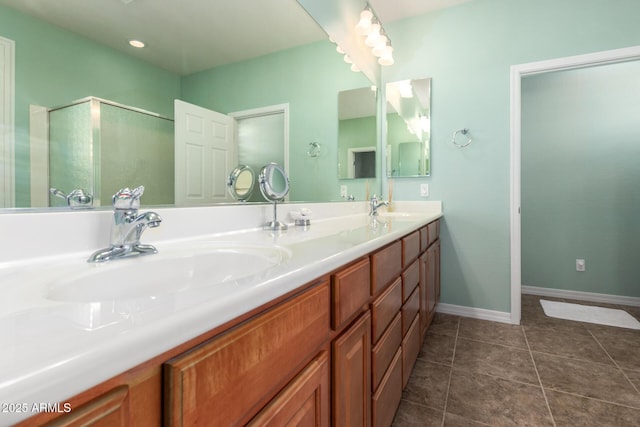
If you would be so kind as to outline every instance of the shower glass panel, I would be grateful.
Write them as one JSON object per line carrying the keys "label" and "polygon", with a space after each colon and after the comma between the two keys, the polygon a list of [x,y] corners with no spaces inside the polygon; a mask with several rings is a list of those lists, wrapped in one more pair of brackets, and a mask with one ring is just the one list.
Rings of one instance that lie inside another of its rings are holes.
{"label": "shower glass panel", "polygon": [[[67,193],[76,188],[82,188],[94,195],[94,206],[109,206],[113,195],[119,188],[145,185],[144,203],[148,205],[174,204],[174,121],[145,111],[94,98],[88,98],[76,104],[55,109],[49,112],[49,144],[50,186]],[[50,206],[65,206],[65,200],[50,196]]]}
{"label": "shower glass panel", "polygon": [[[89,102],[63,107],[49,112],[49,186],[67,193],[76,188],[83,188],[92,194],[96,193],[94,178],[94,142],[91,121],[91,107]],[[61,198],[50,196],[50,206],[67,206],[66,201]]]}

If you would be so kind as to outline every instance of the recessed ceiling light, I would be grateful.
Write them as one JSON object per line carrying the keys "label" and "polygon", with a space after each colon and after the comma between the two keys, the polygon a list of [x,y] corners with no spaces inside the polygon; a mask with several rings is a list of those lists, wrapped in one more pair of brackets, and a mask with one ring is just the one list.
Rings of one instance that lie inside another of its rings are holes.
{"label": "recessed ceiling light", "polygon": [[131,40],[129,40],[129,44],[133,47],[138,48],[143,48],[147,45],[142,41],[133,39]]}

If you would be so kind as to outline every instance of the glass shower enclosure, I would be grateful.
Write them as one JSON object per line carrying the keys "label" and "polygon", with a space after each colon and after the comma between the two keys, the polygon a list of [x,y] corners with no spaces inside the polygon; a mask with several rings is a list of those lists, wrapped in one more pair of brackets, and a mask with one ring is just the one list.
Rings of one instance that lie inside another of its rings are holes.
{"label": "glass shower enclosure", "polygon": [[[49,186],[66,193],[81,187],[94,196],[93,206],[111,206],[111,196],[121,188],[145,185],[144,205],[174,204],[174,121],[151,112],[94,97],[88,97],[69,105],[49,110]],[[66,206],[66,200],[50,194],[50,206]]]}

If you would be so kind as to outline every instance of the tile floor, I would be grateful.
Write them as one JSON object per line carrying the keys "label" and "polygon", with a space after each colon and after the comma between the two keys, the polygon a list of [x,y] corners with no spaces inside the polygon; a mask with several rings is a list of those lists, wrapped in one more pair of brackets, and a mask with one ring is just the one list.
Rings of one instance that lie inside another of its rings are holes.
{"label": "tile floor", "polygon": [[[420,426],[616,426],[640,426],[640,331],[562,320],[545,316],[537,296],[522,295],[522,325],[516,326],[437,313],[429,330],[393,423],[395,427]],[[640,320],[640,308],[595,304],[603,306],[625,309]],[[586,304],[595,303],[561,300]]]}

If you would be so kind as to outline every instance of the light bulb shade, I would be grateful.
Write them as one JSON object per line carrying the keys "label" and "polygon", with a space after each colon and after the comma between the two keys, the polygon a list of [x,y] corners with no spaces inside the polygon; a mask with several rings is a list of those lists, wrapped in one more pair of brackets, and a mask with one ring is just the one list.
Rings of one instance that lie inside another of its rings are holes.
{"label": "light bulb shade", "polygon": [[347,55],[345,53],[344,57],[344,61],[349,64],[352,64],[352,62],[351,58]]}
{"label": "light bulb shade", "polygon": [[356,72],[360,72],[360,69],[355,65],[357,64],[352,63],[350,69],[352,70],[350,71]]}
{"label": "light bulb shade", "polygon": [[341,54],[345,54],[344,50],[338,45],[336,45],[336,51]]}
{"label": "light bulb shade", "polygon": [[369,9],[364,9],[360,15],[360,19],[358,23],[355,28],[357,33],[360,35],[367,35],[369,32],[372,24],[372,20],[373,14]]}
{"label": "light bulb shade", "polygon": [[371,30],[365,40],[365,44],[370,47],[371,47],[375,46],[380,36],[380,24],[372,24],[371,26]]}
{"label": "light bulb shade", "polygon": [[385,51],[387,47],[387,42],[388,38],[384,35],[381,35],[377,41],[375,46],[372,47],[372,51],[373,55],[377,57],[381,57]]}
{"label": "light bulb shade", "polygon": [[393,53],[393,49],[391,46],[387,46],[387,47],[381,56],[378,60],[378,63],[383,66],[386,66],[393,65],[395,61],[394,62]]}

